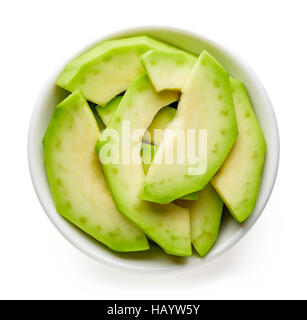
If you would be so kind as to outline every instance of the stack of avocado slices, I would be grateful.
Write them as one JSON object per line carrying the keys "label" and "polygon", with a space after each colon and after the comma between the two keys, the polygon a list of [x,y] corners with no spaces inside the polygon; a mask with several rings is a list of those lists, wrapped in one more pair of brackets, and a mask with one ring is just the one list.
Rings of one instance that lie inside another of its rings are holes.
{"label": "stack of avocado slices", "polygon": [[[116,252],[132,252],[150,249],[148,239],[153,241],[169,254],[179,256],[191,256],[193,247],[201,257],[206,256],[218,237],[224,204],[238,224],[244,222],[254,210],[257,199],[266,150],[266,144],[246,90],[243,84],[232,78],[217,60],[205,50],[197,56],[147,36],[138,36],[104,41],[67,64],[57,80],[57,85],[71,93],[56,107],[43,140],[45,164],[51,191],[58,213],[88,234]],[[206,131],[206,154],[198,154],[197,165],[206,169],[199,171],[187,164],[154,161],[170,150],[174,150],[175,155],[180,152],[178,145],[180,132],[186,132],[191,129]],[[119,138],[118,161],[105,161],[110,154],[106,147],[110,141],[109,132],[116,132]],[[140,134],[127,144],[123,123],[129,123],[130,130]],[[126,163],[127,154],[135,154],[136,161]],[[175,133],[171,137],[164,134],[168,129]]]}

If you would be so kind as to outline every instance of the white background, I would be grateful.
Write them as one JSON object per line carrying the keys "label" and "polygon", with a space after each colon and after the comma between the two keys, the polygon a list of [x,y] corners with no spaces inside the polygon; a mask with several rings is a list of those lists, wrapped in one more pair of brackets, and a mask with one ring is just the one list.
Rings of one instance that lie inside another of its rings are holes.
{"label": "white background", "polygon": [[[1,145],[0,186],[1,190],[0,229],[0,298],[29,298],[158,299],[194,299],[307,298],[307,213],[305,201],[307,197],[306,153],[307,105],[307,0],[277,1],[216,0],[186,1],[157,0],[143,1],[40,0],[15,1],[0,1],[0,91],[1,95],[0,128]],[[240,54],[257,73],[267,90],[273,103],[279,124],[281,141],[281,158],[278,178],[271,198],[261,217],[248,235],[232,249],[215,260],[200,268],[180,273],[159,275],[139,274],[113,269],[91,259],[70,245],[50,223],[39,204],[31,184],[26,155],[27,133],[31,113],[37,96],[43,83],[57,65],[85,45],[103,35],[125,28],[143,25],[166,25],[183,28],[202,34],[230,47]]]}

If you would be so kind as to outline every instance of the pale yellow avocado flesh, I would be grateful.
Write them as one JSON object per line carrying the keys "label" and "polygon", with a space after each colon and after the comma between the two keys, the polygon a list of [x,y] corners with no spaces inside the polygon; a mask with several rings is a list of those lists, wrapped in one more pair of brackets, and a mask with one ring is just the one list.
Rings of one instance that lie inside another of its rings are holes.
{"label": "pale yellow avocado flesh", "polygon": [[141,57],[142,64],[146,70],[153,85],[156,91],[159,92],[165,90],[170,90],[181,91],[185,81],[189,74],[193,66],[197,62],[197,57],[187,52],[174,52],[167,50],[152,49],[146,53]]}
{"label": "pale yellow avocado flesh", "polygon": [[[146,143],[142,143],[142,148],[141,152],[143,168],[145,175],[146,175],[153,160],[158,147],[155,145]],[[189,194],[180,198],[180,199],[185,200],[196,200],[199,198],[199,194],[198,192],[194,192],[194,193]]]}
{"label": "pale yellow avocado flesh", "polygon": [[95,151],[95,145],[100,133],[95,119],[86,101],[80,91],[75,91],[57,106],[48,127],[43,140],[43,145],[46,169],[51,191],[57,210],[61,215],[87,233],[113,250],[122,252],[137,251],[150,249],[145,234],[121,214],[117,210],[104,178],[99,159]]}
{"label": "pale yellow avocado flesh", "polygon": [[221,219],[222,215],[223,207],[223,202],[217,193],[211,185],[212,184],[208,184],[203,190],[199,192],[199,196],[198,200],[194,201],[188,201],[176,200],[175,203],[184,207],[190,209],[191,227],[191,234],[192,242],[193,246],[200,256],[205,257],[212,247],[216,240],[218,236]]}
{"label": "pale yellow avocado flesh", "polygon": [[180,50],[161,42],[147,36],[138,36],[128,38],[108,40],[102,42],[93,48],[87,51],[67,64],[65,68],[56,81],[57,85],[71,92],[77,89],[81,89],[87,100],[91,101],[101,106],[104,106],[114,97],[127,89],[130,84],[135,78],[144,73],[144,69],[141,64],[140,58],[143,54],[152,49],[163,49],[170,50],[175,52]]}
{"label": "pale yellow avocado flesh", "polygon": [[139,158],[137,163],[123,164],[125,163],[104,163],[103,157],[105,153],[104,147],[108,147],[110,129],[114,130],[119,134],[120,140],[120,151],[122,140],[122,125],[124,121],[130,121],[130,125],[131,131],[138,129],[146,130],[159,110],[165,106],[173,102],[178,100],[178,94],[174,92],[170,92],[156,93],[149,81],[147,75],[143,75],[133,81],[128,89],[106,129],[102,134],[96,147],[101,161],[108,184],[114,200],[119,211],[136,224],[148,236],[163,248],[167,253],[180,256],[191,256],[190,222],[188,210],[172,204],[162,206],[139,199],[138,194],[143,182],[145,176],[144,174],[140,152],[142,141],[142,135],[136,141],[131,142],[130,151],[136,150],[135,156]]}
{"label": "pale yellow avocado flesh", "polygon": [[[145,134],[143,140],[150,143],[154,144],[153,149],[151,153],[153,158],[160,144],[163,139],[164,130],[166,129],[168,125],[173,119],[176,113],[176,109],[168,106],[163,108],[158,112]],[[198,192],[193,192],[181,197],[180,199],[187,200],[198,200]],[[146,169],[145,176],[149,169],[151,163],[146,165]]]}
{"label": "pale yellow avocado flesh", "polygon": [[[211,55],[204,51],[197,60],[184,84],[181,98],[179,102],[176,115],[167,128],[175,131],[181,128],[186,134],[189,129],[203,129],[207,131],[207,155],[200,159],[196,165],[196,172],[199,172],[197,166],[206,168],[201,174],[191,174],[195,167],[189,163],[182,164],[178,163],[169,164],[165,163],[159,164],[154,162],[150,167],[139,195],[141,199],[163,204],[168,203],[185,195],[202,189],[206,186],[222,164],[233,145],[238,135],[238,130],[234,108],[230,83],[228,74]],[[154,158],[162,159],[167,150],[175,150],[173,159],[177,159],[177,153],[178,135],[170,139],[163,139]],[[192,151],[186,148],[186,159]],[[199,143],[198,138],[198,131],[196,131],[196,147]]]}
{"label": "pale yellow avocado flesh", "polygon": [[255,206],[259,189],[262,171],[266,150],[266,143],[254,112],[246,90],[243,84],[231,78],[231,83],[236,114],[239,130],[239,135],[235,144],[222,166],[212,180],[212,184],[219,194],[235,219],[239,222],[243,222],[251,213]]}

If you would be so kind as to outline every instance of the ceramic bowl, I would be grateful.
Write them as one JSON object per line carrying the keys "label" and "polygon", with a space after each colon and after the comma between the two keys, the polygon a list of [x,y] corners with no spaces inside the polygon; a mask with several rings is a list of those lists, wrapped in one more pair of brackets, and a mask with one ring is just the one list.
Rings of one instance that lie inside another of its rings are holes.
{"label": "ceramic bowl", "polygon": [[[231,50],[201,35],[194,34],[190,32],[167,27],[142,27],[144,28],[129,29],[105,36],[86,46],[64,61],[49,79],[41,91],[32,115],[29,131],[28,142],[28,152],[29,166],[34,187],[41,204],[49,218],[63,236],[75,246],[88,255],[110,265],[141,271],[151,271],[149,272],[172,270],[179,268],[187,268],[207,262],[221,254],[238,242],[253,226],[262,212],[270,196],[277,175],[279,156],[279,139],[278,128],[271,102],[262,84],[252,69],[246,64],[242,58]],[[267,143],[267,150],[262,178],[256,207],[250,217],[242,225],[236,222],[226,213],[223,218],[219,238],[207,256],[201,260],[195,253],[192,257],[184,258],[174,257],[167,255],[157,246],[152,243],[151,250],[141,253],[128,253],[122,254],[113,252],[81,231],[59,215],[56,210],[51,195],[45,170],[42,146],[42,140],[55,107],[67,94],[63,89],[56,87],[55,82],[67,62],[104,40],[129,36],[141,35],[144,34],[151,36],[198,55],[204,49],[210,52],[228,71],[231,75],[245,84]]]}

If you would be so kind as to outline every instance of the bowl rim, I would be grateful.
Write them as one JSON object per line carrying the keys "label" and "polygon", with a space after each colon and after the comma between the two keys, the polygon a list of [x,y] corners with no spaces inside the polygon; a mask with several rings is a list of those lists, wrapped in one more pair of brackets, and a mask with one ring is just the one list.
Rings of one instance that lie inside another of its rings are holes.
{"label": "bowl rim", "polygon": [[[33,186],[38,199],[48,218],[65,239],[78,249],[95,260],[106,264],[112,267],[116,267],[128,271],[134,271],[148,273],[159,273],[173,271],[185,271],[200,267],[218,257],[235,246],[250,230],[258,220],[264,209],[270,197],[275,184],[279,166],[280,148],[280,144],[279,131],[275,112],[269,97],[259,78],[249,65],[235,52],[226,45],[212,40],[206,36],[185,29],[172,27],[165,25],[162,26],[148,25],[138,27],[121,29],[115,32],[109,33],[94,40],[84,46],[61,64],[48,78],[41,89],[32,112],[28,133],[27,151],[28,159],[28,165]],[[135,266],[117,261],[111,258],[101,256],[89,249],[85,241],[83,244],[66,231],[64,227],[59,225],[52,213],[51,214],[39,184],[35,170],[34,152],[31,151],[35,149],[34,138],[36,121],[36,115],[48,90],[50,85],[54,85],[54,80],[68,62],[77,56],[104,40],[121,37],[125,34],[135,34],[151,32],[159,32],[169,31],[182,34],[188,37],[192,37],[209,44],[217,48],[233,58],[246,72],[261,91],[271,114],[271,119],[270,119],[274,134],[273,139],[275,144],[274,151],[274,170],[270,175],[270,183],[257,215],[253,215],[252,220],[244,229],[240,229],[230,240],[223,244],[215,254],[211,255],[210,253],[204,258],[197,263],[158,268]]]}

